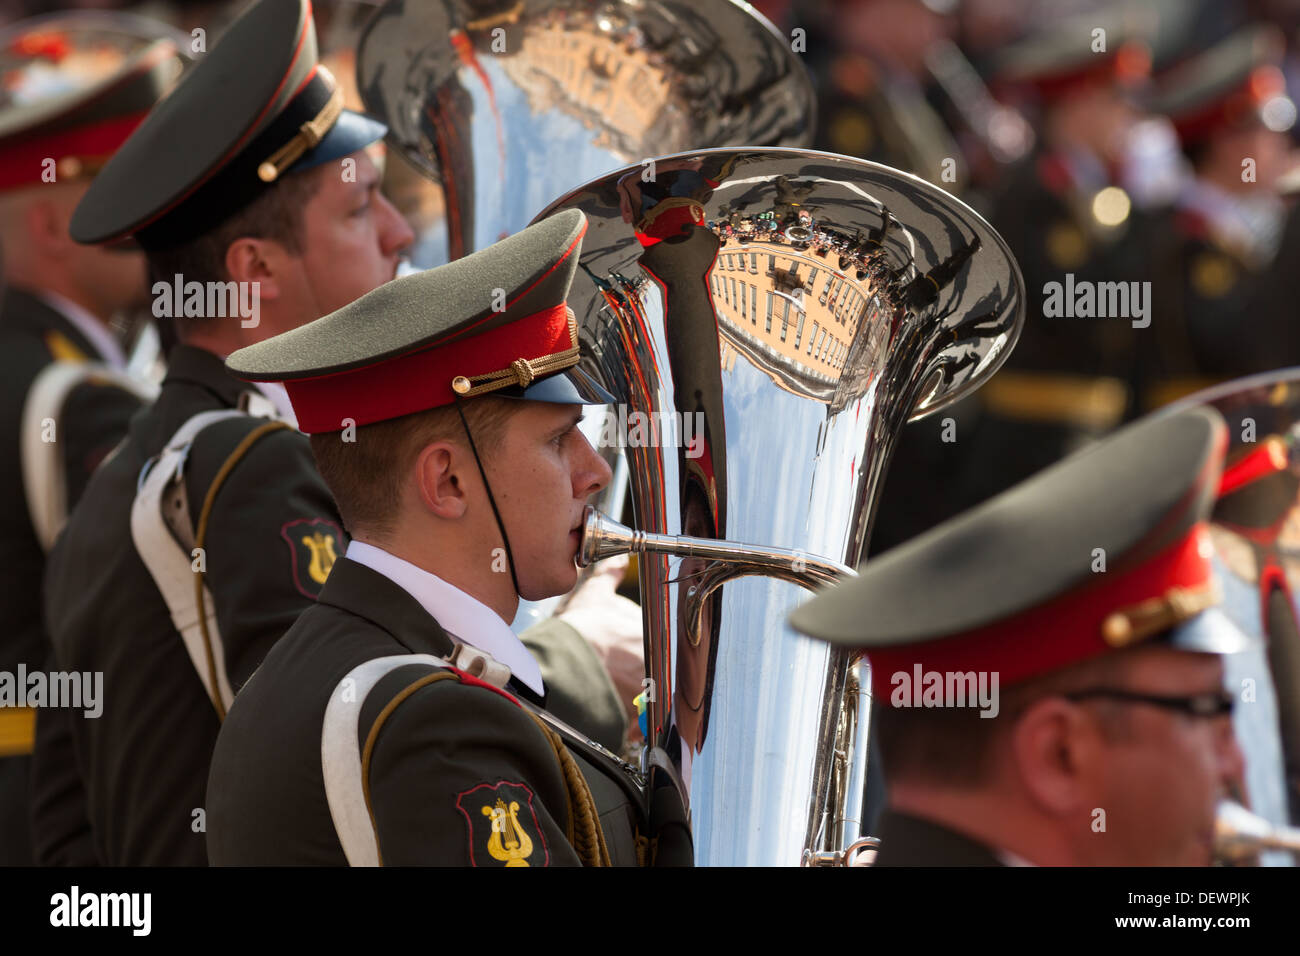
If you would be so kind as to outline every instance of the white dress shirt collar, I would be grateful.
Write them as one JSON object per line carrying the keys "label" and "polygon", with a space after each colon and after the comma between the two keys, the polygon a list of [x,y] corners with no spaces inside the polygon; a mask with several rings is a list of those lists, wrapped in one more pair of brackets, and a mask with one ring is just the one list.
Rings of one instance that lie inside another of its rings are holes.
{"label": "white dress shirt collar", "polygon": [[43,289],[37,294],[48,306],[61,314],[87,339],[98,354],[97,358],[117,370],[126,370],[126,356],[121,346],[109,328],[81,306],[56,293]]}
{"label": "white dress shirt collar", "polygon": [[374,545],[352,540],[346,550],[346,557],[383,575],[413,596],[449,635],[484,652],[510,669],[513,675],[540,696],[545,693],[539,664],[502,618],[481,602],[435,575]]}

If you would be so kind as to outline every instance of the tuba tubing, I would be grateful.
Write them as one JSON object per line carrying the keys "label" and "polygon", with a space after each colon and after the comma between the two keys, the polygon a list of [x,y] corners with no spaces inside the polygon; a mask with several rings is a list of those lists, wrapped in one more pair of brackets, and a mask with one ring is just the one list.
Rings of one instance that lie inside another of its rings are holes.
{"label": "tuba tubing", "polygon": [[1261,851],[1276,850],[1287,851],[1300,857],[1300,829],[1286,826],[1276,826],[1237,803],[1225,800],[1219,804],[1216,813],[1214,832],[1214,854],[1217,861],[1237,864],[1250,862]]}

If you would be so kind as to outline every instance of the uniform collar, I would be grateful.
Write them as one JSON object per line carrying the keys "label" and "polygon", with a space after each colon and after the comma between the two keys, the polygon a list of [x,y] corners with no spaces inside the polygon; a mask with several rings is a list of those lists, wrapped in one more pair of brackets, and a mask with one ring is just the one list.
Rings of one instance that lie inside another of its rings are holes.
{"label": "uniform collar", "polygon": [[164,388],[168,383],[181,382],[201,387],[209,391],[225,405],[233,408],[239,406],[241,394],[252,389],[250,385],[237,379],[229,373],[221,357],[205,349],[178,343],[168,355],[168,371],[164,381]]}
{"label": "uniform collar", "polygon": [[280,419],[296,428],[298,427],[297,419],[286,389],[283,384],[276,382],[251,382],[250,385],[254,387],[274,405]]}
{"label": "uniform collar", "polygon": [[1003,855],[983,844],[940,823],[887,808],[882,814],[876,828],[881,840],[881,846],[875,866],[1000,866],[1007,865]]}
{"label": "uniform collar", "polygon": [[452,654],[453,644],[436,619],[432,619],[419,602],[389,578],[352,559],[347,552],[332,567],[316,603],[338,608],[363,618],[387,632],[399,643],[412,653],[427,653],[444,658]]}
{"label": "uniform collar", "polygon": [[399,586],[418,601],[428,614],[453,638],[485,652],[510,669],[515,678],[539,695],[545,693],[539,664],[502,618],[481,602],[437,576],[377,546],[354,540],[349,543],[346,554],[349,559],[381,574]]}
{"label": "uniform collar", "polygon": [[81,333],[97,354],[98,358],[113,368],[119,370],[126,369],[126,357],[118,341],[106,325],[88,311],[79,305],[56,293],[46,290],[35,293],[39,299],[62,316]]}

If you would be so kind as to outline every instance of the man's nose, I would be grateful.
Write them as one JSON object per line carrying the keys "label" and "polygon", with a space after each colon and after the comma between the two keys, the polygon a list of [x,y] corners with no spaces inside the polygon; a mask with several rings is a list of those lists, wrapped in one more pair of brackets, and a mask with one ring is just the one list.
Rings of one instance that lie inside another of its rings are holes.
{"label": "man's nose", "polygon": [[397,255],[411,246],[415,238],[413,230],[397,209],[386,197],[379,195],[377,198],[381,205],[381,212],[384,218],[381,236],[382,250],[385,255]]}
{"label": "man's nose", "polygon": [[608,463],[592,446],[585,436],[579,433],[583,447],[582,461],[579,469],[575,476],[575,489],[578,498],[585,499],[597,493],[607,486],[612,479],[612,472]]}

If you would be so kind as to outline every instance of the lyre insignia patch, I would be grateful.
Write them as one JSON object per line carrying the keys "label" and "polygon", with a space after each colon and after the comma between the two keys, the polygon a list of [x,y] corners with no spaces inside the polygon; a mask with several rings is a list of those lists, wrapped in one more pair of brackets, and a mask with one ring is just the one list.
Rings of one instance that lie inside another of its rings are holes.
{"label": "lyre insignia patch", "polygon": [[324,519],[300,519],[288,522],[281,528],[281,536],[290,549],[294,583],[298,590],[306,596],[315,599],[318,595],[342,549],[343,533],[334,523]]}
{"label": "lyre insignia patch", "polygon": [[471,865],[516,867],[549,865],[549,852],[532,804],[533,793],[526,785],[499,781],[492,785],[484,783],[458,794],[456,805],[466,820],[469,831],[469,852]]}

